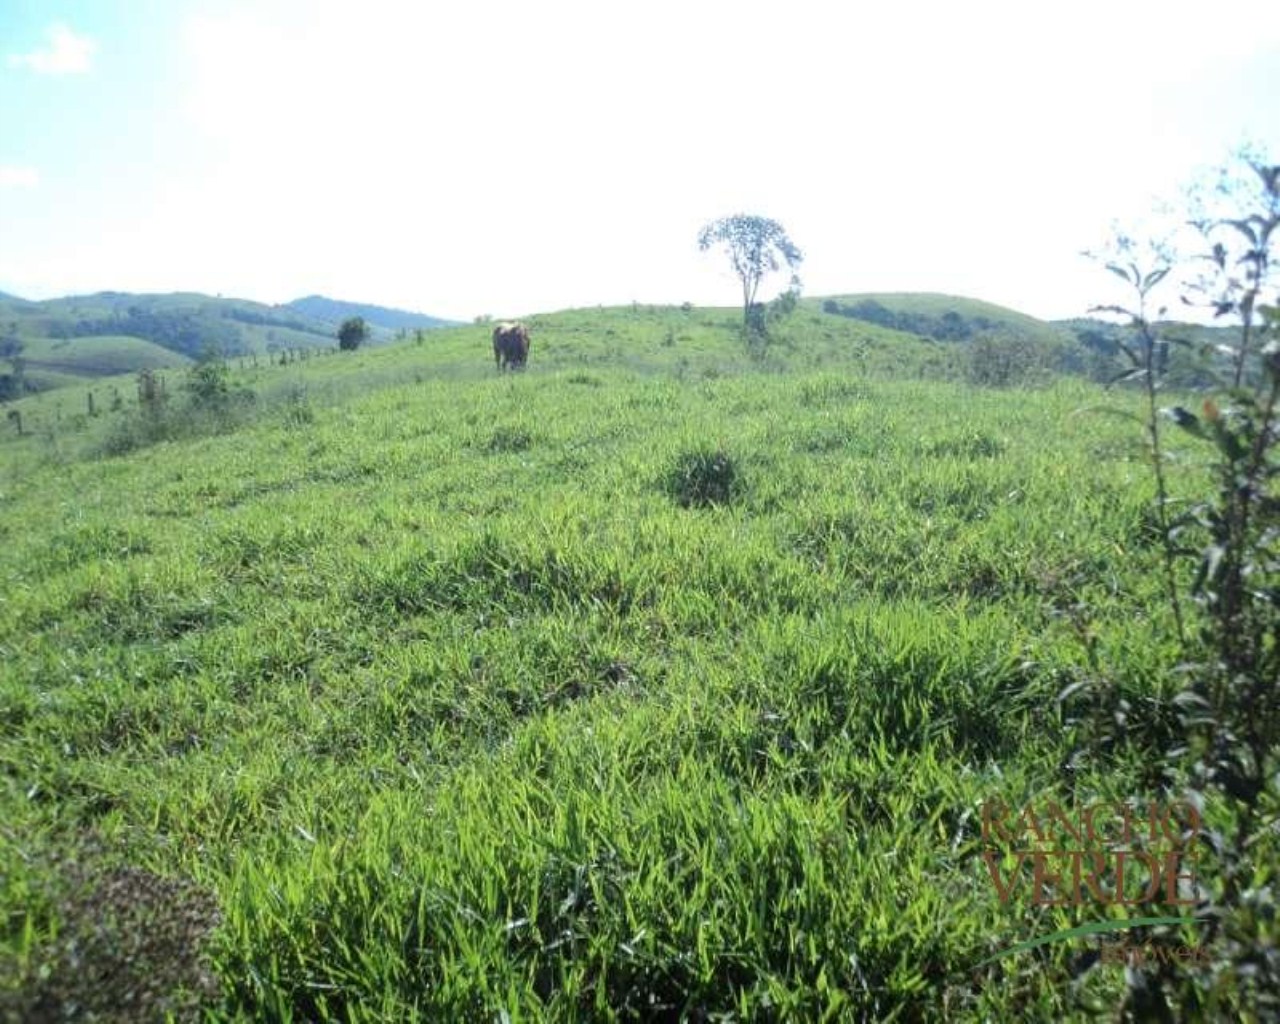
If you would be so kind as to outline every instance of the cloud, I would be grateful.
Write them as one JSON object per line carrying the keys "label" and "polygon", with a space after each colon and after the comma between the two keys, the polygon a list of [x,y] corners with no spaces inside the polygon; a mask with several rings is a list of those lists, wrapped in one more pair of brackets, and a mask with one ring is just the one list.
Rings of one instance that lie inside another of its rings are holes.
{"label": "cloud", "polygon": [[25,67],[38,73],[55,75],[87,73],[91,69],[92,57],[97,49],[97,43],[87,36],[79,35],[63,24],[53,24],[48,30],[48,45],[42,49],[37,49],[25,54],[11,54],[8,59],[10,67]]}
{"label": "cloud", "polygon": [[39,182],[39,174],[35,168],[30,167],[7,165],[0,165],[0,188],[26,188],[35,187]]}

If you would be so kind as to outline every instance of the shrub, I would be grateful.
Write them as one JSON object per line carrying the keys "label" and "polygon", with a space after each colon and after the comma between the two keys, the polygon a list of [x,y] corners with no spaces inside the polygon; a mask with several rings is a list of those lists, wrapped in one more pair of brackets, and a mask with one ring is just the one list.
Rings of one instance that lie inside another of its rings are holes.
{"label": "shrub", "polygon": [[493,433],[487,445],[487,450],[494,453],[507,452],[518,452],[527,450],[532,444],[532,437],[528,432],[520,428],[510,427],[500,427]]}
{"label": "shrub", "polygon": [[120,455],[164,441],[226,433],[239,427],[251,416],[256,397],[250,388],[229,384],[226,363],[219,358],[204,359],[192,368],[182,386],[185,401],[170,403],[163,379],[147,369],[138,374],[139,415],[122,417],[116,421],[101,443],[99,451],[107,455]]}
{"label": "shrub", "polygon": [[183,386],[189,395],[192,405],[199,408],[221,408],[227,403],[230,392],[228,381],[228,370],[226,364],[220,358],[201,359],[189,372]]}
{"label": "shrub", "polygon": [[1042,345],[1028,339],[998,335],[986,335],[976,339],[970,344],[965,363],[965,376],[969,383],[977,386],[994,387],[1018,386],[1042,381],[1052,372],[1053,355]]}
{"label": "shrub", "polygon": [[370,332],[367,324],[362,317],[356,316],[344,320],[340,326],[338,332],[339,348],[343,351],[353,351],[357,349],[368,339]]}
{"label": "shrub", "polygon": [[684,507],[707,507],[727,504],[740,493],[742,485],[741,476],[735,459],[722,449],[697,449],[682,452],[667,475],[666,485],[668,492],[678,504]]}
{"label": "shrub", "polygon": [[[1213,306],[1237,321],[1237,343],[1215,345],[1225,385],[1192,409],[1158,406],[1170,346],[1191,344],[1167,333],[1147,314],[1152,292],[1175,268],[1166,253],[1157,252],[1155,266],[1139,267],[1134,239],[1121,238],[1109,270],[1127,281],[1133,298],[1128,307],[1101,307],[1130,321],[1118,344],[1131,366],[1127,378],[1142,384],[1146,400],[1142,421],[1155,488],[1155,502],[1139,524],[1140,537],[1162,549],[1159,572],[1169,611],[1163,631],[1152,617],[1153,642],[1176,642],[1179,658],[1176,692],[1167,699],[1163,718],[1175,723],[1172,729],[1154,729],[1134,720],[1113,666],[1106,664],[1084,634],[1091,678],[1064,691],[1061,700],[1082,693],[1075,712],[1081,759],[1109,760],[1121,742],[1143,749],[1160,768],[1166,789],[1204,812],[1211,825],[1184,836],[1209,853],[1196,870],[1195,915],[1207,962],[1191,966],[1173,958],[1158,960],[1151,972],[1126,971],[1128,991],[1121,1013],[1125,1019],[1274,1020],[1280,1013],[1280,954],[1275,941],[1280,872],[1276,814],[1280,753],[1280,561],[1275,554],[1280,522],[1280,309],[1271,304],[1274,237],[1280,237],[1280,167],[1249,161],[1261,187],[1242,211],[1200,225],[1222,279]],[[1166,420],[1200,443],[1208,459],[1212,487],[1189,501],[1170,492]],[[1153,941],[1176,946],[1180,937],[1158,932]]]}
{"label": "shrub", "polygon": [[139,405],[144,414],[153,415],[158,414],[162,409],[167,398],[163,378],[150,369],[143,369],[138,373],[137,380],[138,399]]}
{"label": "shrub", "polygon": [[300,427],[307,426],[313,423],[315,418],[314,410],[310,403],[306,386],[296,382],[286,390],[283,399],[283,418],[286,424],[291,427]]}

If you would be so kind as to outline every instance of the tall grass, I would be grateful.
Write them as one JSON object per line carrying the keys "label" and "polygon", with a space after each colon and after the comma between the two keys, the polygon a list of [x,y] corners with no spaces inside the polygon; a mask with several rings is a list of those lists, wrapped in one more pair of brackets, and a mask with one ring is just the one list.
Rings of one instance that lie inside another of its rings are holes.
{"label": "tall grass", "polygon": [[[211,957],[221,987],[195,993],[214,1018],[229,1019],[1057,1019],[1122,991],[1119,973],[1091,972],[1072,993],[1070,949],[973,971],[985,957],[1072,914],[1003,908],[982,869],[976,810],[984,799],[1059,790],[1068,747],[1055,694],[1080,673],[1075,634],[1058,609],[1088,594],[1098,642],[1135,700],[1160,688],[1176,657],[1145,642],[1144,620],[1160,615],[1159,554],[1143,524],[1151,487],[1120,423],[1070,415],[1098,395],[1074,381],[1030,393],[876,375],[843,334],[770,369],[738,356],[726,315],[640,310],[633,315],[570,313],[535,330],[530,372],[496,379],[472,328],[427,344],[320,359],[242,379],[259,390],[305,384],[306,416],[264,415],[229,433],[178,440],[104,460],[82,459],[74,446],[42,464],[38,445],[12,439],[4,449],[19,482],[0,487],[0,940],[10,962],[0,975],[16,1006],[58,956],[77,904],[41,897],[68,852],[84,848],[216,897],[220,918]],[[688,461],[705,450],[733,458],[728,501],[681,501],[672,479],[721,479],[724,467]],[[1143,766],[1120,750],[1107,772],[1072,777],[1076,792],[1115,794],[1137,784]],[[833,317],[830,332],[863,330]]]}

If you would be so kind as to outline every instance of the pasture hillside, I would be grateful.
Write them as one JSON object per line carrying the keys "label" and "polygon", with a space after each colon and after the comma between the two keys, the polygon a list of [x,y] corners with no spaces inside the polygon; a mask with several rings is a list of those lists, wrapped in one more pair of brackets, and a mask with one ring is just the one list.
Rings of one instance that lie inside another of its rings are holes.
{"label": "pasture hillside", "polygon": [[[768,348],[747,352],[737,337],[741,313],[733,310],[634,304],[630,307],[577,309],[526,317],[534,335],[532,359],[539,372],[582,371],[601,365],[642,375],[670,375],[680,380],[708,379],[745,372],[775,374],[828,368],[870,379],[964,380],[974,370],[976,349],[823,312],[817,305],[802,305],[784,320],[771,326]],[[407,379],[422,379],[425,375],[481,379],[493,371],[490,325],[479,324],[437,329],[417,340],[340,354],[332,348],[281,351],[263,359],[252,353],[228,359],[237,383],[256,393],[265,405],[305,391],[310,402],[328,403]],[[82,384],[45,395],[32,395],[14,403],[29,431],[44,437],[46,450],[59,454],[100,451],[104,433],[118,428],[135,408],[133,382],[125,378],[93,381],[63,377],[60,384]],[[1070,364],[1052,346],[1029,342],[1027,358],[1012,382],[1045,383]],[[127,398],[123,416],[62,421],[65,412],[86,409],[91,391],[100,401],[106,388]],[[159,370],[159,380],[180,388],[182,375]],[[0,461],[10,451],[0,444]]]}
{"label": "pasture hillside", "polygon": [[[130,401],[97,417],[55,418],[49,394],[17,402],[28,430],[0,435],[0,1012],[72,1000],[89,1009],[131,997],[224,1020],[1065,1020],[1116,1004],[1126,982],[1120,968],[1082,967],[1083,946],[1064,943],[985,962],[1019,941],[1090,920],[1089,910],[1002,902],[982,858],[981,804],[994,798],[1114,799],[1142,789],[1149,765],[1121,742],[1104,765],[1071,770],[1073,704],[1059,697],[1104,658],[1136,724],[1159,716],[1175,674],[1150,527],[1151,484],[1133,424],[1083,408],[1133,412],[1138,396],[1062,376],[1033,389],[966,385],[962,348],[821,310],[802,304],[763,353],[743,351],[735,311],[642,307],[535,315],[530,369],[495,373],[486,326],[443,329],[426,342],[229,368],[228,387],[173,415]],[[1199,487],[1198,464],[1174,441],[1171,487]],[[185,373],[167,370],[169,403],[196,402]]]}
{"label": "pasture hillside", "polygon": [[164,347],[131,336],[91,336],[73,339],[36,338],[25,345],[22,354],[28,372],[44,370],[87,378],[124,374],[144,369],[173,369],[190,365],[191,359]]}
{"label": "pasture hillside", "polygon": [[92,378],[106,374],[183,365],[210,349],[226,356],[273,356],[292,351],[314,351],[334,346],[337,327],[347,308],[377,311],[370,339],[375,344],[393,339],[402,320],[420,329],[442,325],[446,322],[402,311],[340,303],[318,297],[280,307],[189,292],[157,295],[106,292],[34,302],[0,294],[0,340],[18,341],[31,372],[26,381],[37,389],[68,384],[67,377]]}

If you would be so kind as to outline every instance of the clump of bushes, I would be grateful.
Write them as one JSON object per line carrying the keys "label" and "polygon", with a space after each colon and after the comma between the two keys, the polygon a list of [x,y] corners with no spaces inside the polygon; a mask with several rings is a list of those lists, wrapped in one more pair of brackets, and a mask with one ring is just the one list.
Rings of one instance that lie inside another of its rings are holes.
{"label": "clump of bushes", "polygon": [[315,412],[310,402],[306,385],[299,383],[295,383],[286,390],[282,398],[283,418],[286,425],[290,427],[299,428],[310,426],[315,421]]}
{"label": "clump of bushes", "polygon": [[736,460],[722,449],[699,448],[682,452],[666,476],[666,490],[681,507],[710,507],[729,504],[742,491],[742,476]]}
{"label": "clump of bushes", "polygon": [[979,337],[970,342],[964,367],[966,380],[972,385],[988,387],[1012,387],[1046,382],[1056,370],[1056,354],[1043,345],[1029,339],[994,334]]}
{"label": "clump of bushes", "polygon": [[105,455],[119,455],[160,442],[223,433],[236,429],[247,420],[256,402],[255,393],[249,388],[231,384],[226,362],[219,355],[205,354],[188,373],[176,398],[170,395],[163,377],[151,370],[142,370],[137,377],[138,415],[120,418],[100,446]]}

